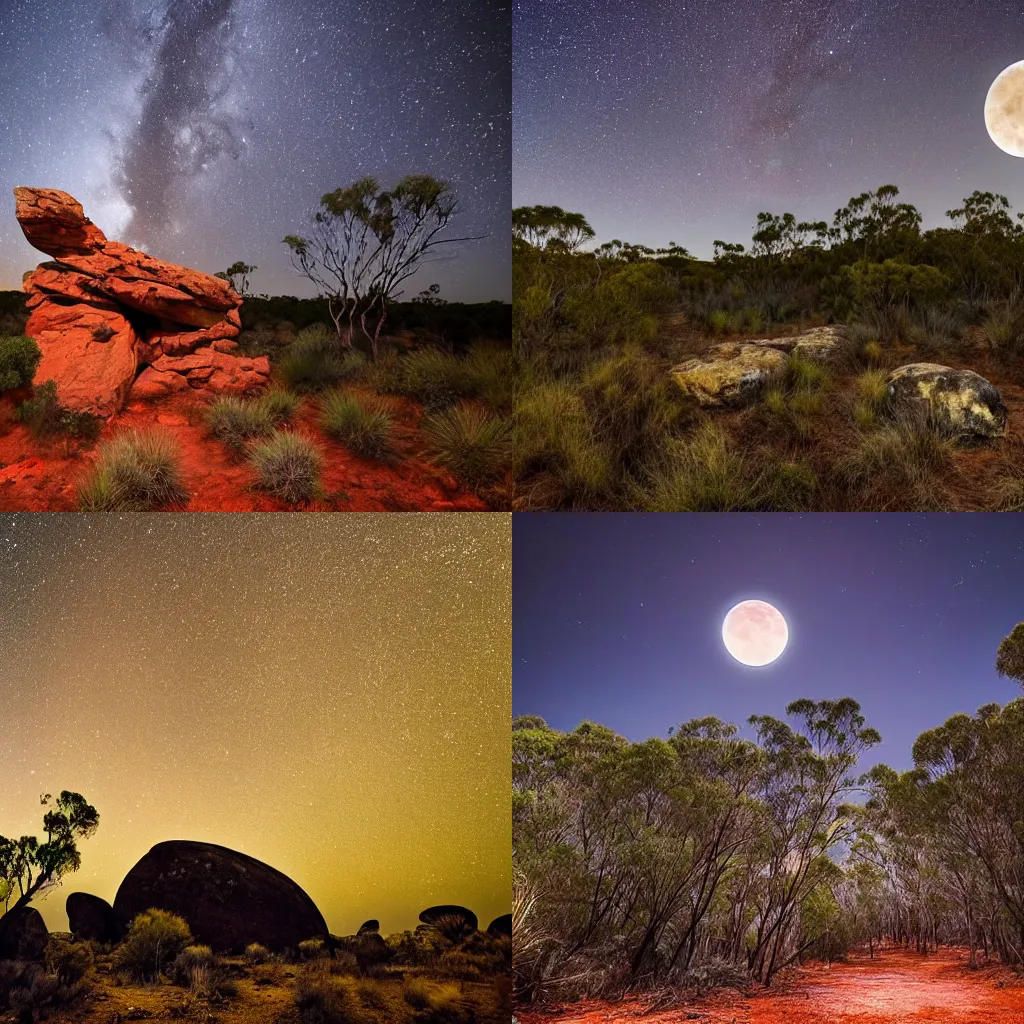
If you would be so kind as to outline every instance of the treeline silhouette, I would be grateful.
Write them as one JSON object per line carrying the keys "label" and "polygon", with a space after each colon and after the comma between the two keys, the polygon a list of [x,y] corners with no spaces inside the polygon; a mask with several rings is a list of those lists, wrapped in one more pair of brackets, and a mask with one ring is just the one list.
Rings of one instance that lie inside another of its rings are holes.
{"label": "treeline silhouette", "polygon": [[[781,969],[809,958],[840,959],[856,945],[873,954],[877,943],[896,943],[925,953],[941,944],[969,947],[972,967],[983,957],[1020,967],[1024,962],[1024,699],[984,706],[973,716],[961,714],[922,734],[913,746],[914,768],[901,774],[881,764],[858,778],[856,764],[880,739],[853,699],[795,701],[785,709],[789,721],[758,715],[749,718],[755,739],[743,739],[735,726],[710,717],[686,722],[664,738],[631,742],[602,726],[586,721],[570,733],[557,732],[535,715],[513,721],[514,966],[519,1000],[621,995],[626,989],[703,988],[718,984],[771,983]],[[996,662],[999,672],[1024,684],[1024,627],[1022,623],[1001,644]]]}

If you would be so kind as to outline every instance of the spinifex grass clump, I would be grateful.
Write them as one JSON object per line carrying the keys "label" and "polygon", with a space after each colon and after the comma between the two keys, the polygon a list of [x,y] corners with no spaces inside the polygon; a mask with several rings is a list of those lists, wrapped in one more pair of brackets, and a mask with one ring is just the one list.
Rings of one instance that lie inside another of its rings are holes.
{"label": "spinifex grass clump", "polygon": [[310,441],[298,434],[286,431],[278,430],[265,440],[253,446],[250,451],[249,457],[258,475],[258,485],[272,495],[293,504],[308,501],[315,497],[319,489],[322,459],[318,450]]}
{"label": "spinifex grass clump", "polygon": [[427,453],[439,463],[447,467],[460,479],[471,484],[481,484],[498,475],[507,465],[510,455],[510,431],[506,421],[490,415],[484,410],[467,402],[456,407],[429,415],[422,420],[422,427]]}
{"label": "spinifex grass clump", "polygon": [[181,480],[179,447],[171,435],[157,430],[147,431],[127,430],[101,446],[96,464],[78,489],[79,508],[83,512],[151,511],[182,503],[188,497]]}
{"label": "spinifex grass clump", "polygon": [[339,441],[355,454],[364,458],[387,461],[396,455],[396,442],[394,422],[387,405],[378,399],[361,397],[351,392],[333,391],[322,397],[320,404],[320,422],[327,434]]}

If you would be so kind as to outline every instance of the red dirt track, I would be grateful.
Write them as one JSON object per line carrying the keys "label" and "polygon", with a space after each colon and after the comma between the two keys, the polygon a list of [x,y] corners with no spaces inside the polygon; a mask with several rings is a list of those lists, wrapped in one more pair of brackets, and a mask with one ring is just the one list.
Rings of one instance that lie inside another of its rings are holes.
{"label": "red dirt track", "polygon": [[772,991],[747,998],[735,993],[719,993],[705,1001],[646,1014],[643,1002],[603,1003],[590,1002],[516,1013],[521,1024],[671,1024],[694,1020],[709,1024],[1024,1024],[1024,981],[997,967],[968,971],[965,951],[943,951],[925,956],[903,951],[884,951],[870,960],[866,953],[852,956],[846,964],[810,965]]}

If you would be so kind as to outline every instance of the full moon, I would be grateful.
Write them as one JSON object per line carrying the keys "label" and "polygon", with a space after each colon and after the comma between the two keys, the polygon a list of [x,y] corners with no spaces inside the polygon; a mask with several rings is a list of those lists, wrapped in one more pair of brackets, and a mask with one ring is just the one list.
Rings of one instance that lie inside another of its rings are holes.
{"label": "full moon", "polygon": [[986,126],[993,141],[1000,149],[1016,157],[1024,157],[1024,60],[1008,67],[998,75],[988,91],[984,110]]}
{"label": "full moon", "polygon": [[775,661],[782,653],[788,643],[788,628],[784,617],[772,604],[758,600],[746,600],[729,609],[722,626],[722,637],[726,648],[733,658],[745,665],[761,667]]}

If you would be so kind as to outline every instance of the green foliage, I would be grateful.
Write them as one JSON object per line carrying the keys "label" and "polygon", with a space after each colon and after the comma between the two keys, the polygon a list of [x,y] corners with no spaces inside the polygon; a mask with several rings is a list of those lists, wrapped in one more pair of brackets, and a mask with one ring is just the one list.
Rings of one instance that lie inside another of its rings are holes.
{"label": "green foliage", "polygon": [[314,324],[299,332],[294,341],[278,364],[278,370],[287,387],[297,393],[318,392],[334,386],[347,376],[357,377],[364,363],[360,356],[348,353],[343,356],[338,338],[322,324]]}
{"label": "green foliage", "polygon": [[181,479],[179,447],[171,434],[159,430],[141,431],[129,429],[101,445],[98,458],[93,468],[78,487],[79,509],[84,512],[130,512],[153,511],[181,504],[188,498]]}
{"label": "green foliage", "polygon": [[393,418],[387,405],[378,399],[364,398],[352,392],[332,391],[323,396],[320,401],[320,422],[325,432],[343,444],[352,452],[360,457],[382,461],[390,461],[395,457],[397,450],[397,440]]}
{"label": "green foliage", "polygon": [[92,966],[94,958],[89,944],[81,942],[73,943],[51,935],[45,954],[46,969],[57,978],[58,982],[64,985],[71,985],[83,978]]}
{"label": "green foliage", "polygon": [[425,416],[421,423],[426,452],[432,459],[451,470],[459,479],[473,485],[482,484],[500,474],[507,464],[510,456],[510,430],[507,421],[492,416],[477,406],[463,402],[454,408]]}
{"label": "green foliage", "polygon": [[998,649],[996,664],[996,668],[999,674],[1012,679],[1024,686],[1024,623],[1019,623],[1001,642]]}
{"label": "green foliage", "polygon": [[269,435],[275,428],[274,410],[268,405],[234,396],[219,396],[205,410],[205,422],[210,435],[237,451],[241,451],[251,439]]}
{"label": "green foliage", "polygon": [[4,884],[4,892],[9,896],[17,891],[19,895],[16,905],[24,905],[58,885],[66,874],[76,872],[81,864],[81,854],[78,848],[79,841],[90,838],[98,828],[99,814],[80,794],[64,790],[55,801],[49,793],[40,798],[40,805],[47,809],[43,816],[43,829],[47,838],[43,843],[33,836],[23,836],[16,840],[0,836],[0,879]]}
{"label": "green foliage", "polygon": [[258,476],[258,486],[284,501],[294,504],[310,501],[318,493],[322,461],[319,451],[314,444],[299,434],[278,430],[265,440],[253,445],[249,451],[249,458]]}
{"label": "green foliage", "polygon": [[0,390],[9,390],[31,384],[37,366],[41,358],[41,353],[33,340],[25,335],[17,336],[1,335],[0,340]]}
{"label": "green foliage", "polygon": [[157,981],[163,970],[173,963],[180,953],[193,942],[189,926],[181,917],[160,909],[153,908],[136,916],[131,923],[124,940],[114,951],[112,965],[114,972],[123,974],[136,981]]}
{"label": "green foliage", "polygon": [[63,407],[58,399],[56,382],[50,380],[34,388],[33,397],[25,401],[18,409],[18,417],[36,437],[48,437],[58,434],[93,442],[102,430],[102,419],[87,413],[74,412]]}

